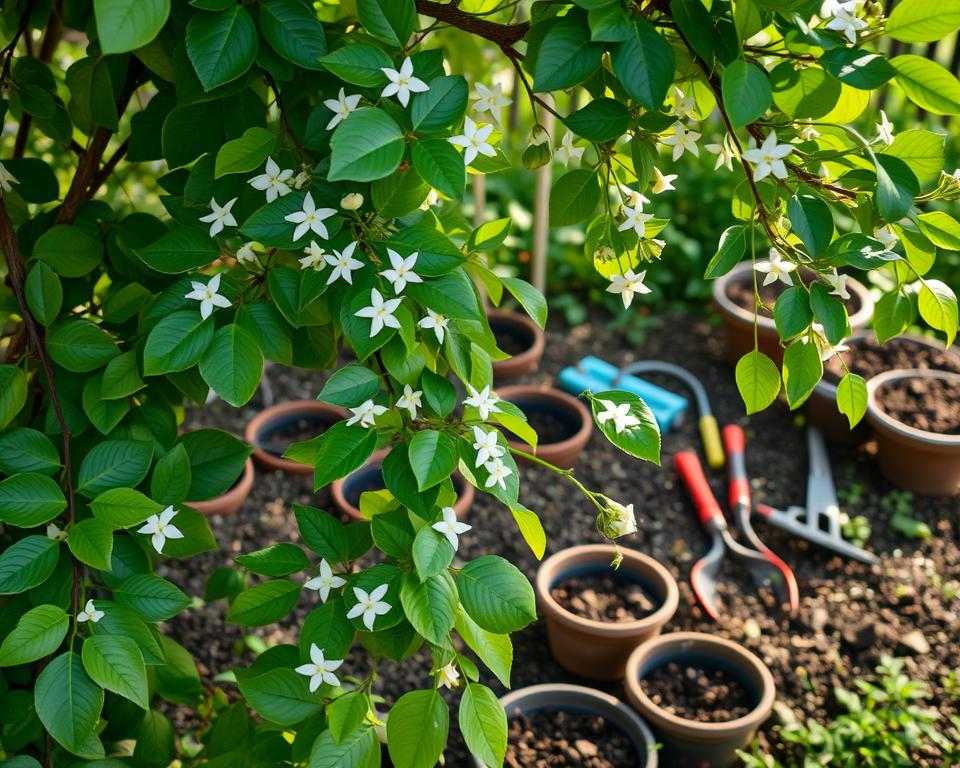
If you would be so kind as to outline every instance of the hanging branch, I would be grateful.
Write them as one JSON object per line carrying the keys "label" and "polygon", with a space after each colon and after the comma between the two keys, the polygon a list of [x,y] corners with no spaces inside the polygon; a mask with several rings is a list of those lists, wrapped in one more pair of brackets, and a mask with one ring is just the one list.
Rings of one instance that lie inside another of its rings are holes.
{"label": "hanging branch", "polygon": [[431,17],[472,34],[486,39],[495,43],[502,48],[511,46],[524,38],[529,28],[529,22],[521,22],[513,24],[504,24],[493,22],[462,10],[453,3],[447,4],[436,2],[432,0],[416,0],[416,6],[418,13]]}

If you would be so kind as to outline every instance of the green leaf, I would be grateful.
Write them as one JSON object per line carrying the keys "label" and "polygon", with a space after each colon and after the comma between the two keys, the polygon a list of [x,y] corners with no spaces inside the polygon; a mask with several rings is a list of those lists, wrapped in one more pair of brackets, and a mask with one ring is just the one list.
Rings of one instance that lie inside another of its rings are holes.
{"label": "green leaf", "polygon": [[47,350],[54,362],[69,371],[76,372],[88,372],[100,368],[121,352],[110,335],[92,321],[84,319],[74,319],[58,323],[49,333],[46,344]]}
{"label": "green leaf", "polygon": [[391,709],[387,724],[387,740],[390,758],[396,768],[432,768],[438,761],[446,744],[449,726],[449,715],[447,705],[436,689],[430,690],[411,691],[400,697]]}
{"label": "green leaf", "polygon": [[813,313],[810,307],[810,301],[806,290],[796,286],[789,287],[778,297],[774,306],[774,318],[778,333],[782,339],[790,339],[807,330],[813,320]]}
{"label": "green leaf", "polygon": [[90,759],[104,756],[103,748],[94,733],[104,702],[104,691],[86,675],[79,654],[68,651],[56,657],[42,670],[37,678],[34,698],[37,715],[52,738],[71,753]]}
{"label": "green leaf", "polygon": [[611,55],[613,70],[629,96],[647,109],[656,111],[662,104],[674,79],[675,55],[671,47],[649,22],[638,18],[634,22],[631,37],[613,48]]}
{"label": "green leaf", "polygon": [[111,488],[125,487],[129,488],[137,485],[146,477],[153,455],[153,448],[150,443],[127,440],[107,440],[94,446],[84,458],[80,467],[77,490],[81,494],[92,498]]}
{"label": "green leaf", "polygon": [[101,241],[77,226],[65,225],[55,225],[40,236],[33,248],[33,257],[45,263],[61,276],[71,278],[84,276],[99,266],[103,258],[103,247]]}
{"label": "green leaf", "polygon": [[51,605],[41,605],[29,610],[20,617],[16,625],[4,639],[0,648],[0,667],[17,665],[29,663],[51,654],[58,648],[65,638],[71,622],[62,607]]}
{"label": "green leaf", "polygon": [[513,656],[512,643],[509,634],[498,634],[490,632],[478,626],[461,607],[458,611],[455,621],[455,629],[467,645],[483,662],[505,687],[510,687],[510,678]]}
{"label": "green leaf", "polygon": [[309,70],[322,70],[320,61],[326,52],[326,41],[324,29],[312,7],[297,0],[273,0],[260,5],[259,28],[265,39],[278,54],[299,67]]}
{"label": "green leaf", "polygon": [[374,37],[394,47],[403,47],[412,34],[417,14],[413,0],[358,0],[356,6],[361,25]]}
{"label": "green leaf", "polygon": [[507,722],[506,713],[494,693],[488,687],[475,683],[468,683],[461,698],[458,718],[461,731],[471,754],[488,766],[499,766],[503,764],[507,741]]}
{"label": "green leaf", "polygon": [[460,199],[464,191],[466,175],[463,159],[455,147],[444,139],[427,139],[412,143],[411,158],[415,169],[422,179],[440,193],[452,199]]}
{"label": "green leaf", "polygon": [[420,580],[424,581],[444,571],[452,562],[454,555],[454,550],[446,538],[429,526],[425,526],[417,532],[413,543],[412,554],[415,567]]}
{"label": "green leaf", "polygon": [[[660,451],[661,439],[659,427],[652,412],[642,399],[635,395],[624,391],[608,391],[595,394],[591,401],[594,419],[604,436],[614,445],[634,457],[660,464]],[[625,404],[629,406],[627,413],[639,421],[636,425],[626,427],[618,432],[613,419],[606,419],[601,423],[600,414],[608,409],[602,400],[617,406]]]}
{"label": "green leaf", "polygon": [[172,230],[150,244],[136,251],[137,256],[147,265],[156,271],[166,274],[175,274],[189,271],[208,265],[220,256],[216,241],[204,231],[185,227]]}
{"label": "green leaf", "polygon": [[309,658],[309,650],[312,643],[325,650],[326,658],[342,658],[350,651],[356,631],[347,617],[343,599],[331,595],[325,603],[318,606],[309,613],[301,626],[299,643],[302,658]]}
{"label": "green leaf", "polygon": [[921,288],[918,297],[918,306],[921,317],[933,328],[946,333],[946,346],[950,348],[958,332],[958,305],[956,295],[950,287],[940,280],[926,280]]}
{"label": "green leaf", "polygon": [[496,633],[509,633],[520,629],[536,619],[535,600],[533,590],[528,580],[515,566],[499,556],[486,555],[469,562],[460,572],[458,584],[462,605],[470,617],[485,630]]}
{"label": "green leaf", "polygon": [[576,134],[590,141],[597,142],[607,142],[618,138],[627,132],[630,120],[630,116],[626,107],[614,99],[602,97],[591,102],[567,117],[563,121],[567,127]]}
{"label": "green leaf", "polygon": [[588,218],[595,210],[601,199],[601,193],[598,176],[595,172],[587,169],[576,169],[565,174],[557,180],[552,189],[549,204],[550,224],[555,227],[566,226],[578,223]]}
{"label": "green leaf", "polygon": [[394,67],[394,63],[381,48],[364,43],[354,43],[341,47],[324,56],[321,61],[324,67],[337,77],[348,83],[363,87],[380,87],[388,80],[381,69]]}
{"label": "green leaf", "polygon": [[905,216],[913,207],[913,199],[919,192],[919,182],[905,162],[894,156],[881,154],[876,156],[877,188],[876,196],[878,209],[883,217],[889,222],[893,222]]}
{"label": "green leaf", "polygon": [[143,657],[135,640],[124,636],[97,635],[88,638],[84,641],[82,649],[82,660],[84,668],[92,680],[100,686],[129,700],[144,710],[149,709],[149,698],[147,676]]}
{"label": "green leaf", "polygon": [[851,372],[847,372],[837,386],[837,403],[839,412],[847,416],[851,429],[861,420],[866,412],[867,404],[867,392],[865,380],[860,376]]}
{"label": "green leaf", "polygon": [[48,327],[53,324],[61,310],[63,298],[63,289],[59,278],[52,268],[42,261],[38,261],[31,269],[27,276],[25,283],[25,295],[28,307],[32,315],[41,325]]}
{"label": "green leaf", "polygon": [[887,36],[905,43],[930,42],[938,41],[960,28],[960,2],[956,0],[948,0],[932,5],[924,0],[901,0],[895,6],[886,21],[884,31]]}
{"label": "green leaf", "polygon": [[319,713],[323,708],[323,703],[319,695],[310,693],[307,678],[288,668],[276,668],[256,677],[241,679],[238,685],[247,702],[256,712],[269,721],[285,726],[293,726]]}
{"label": "green leaf", "polygon": [[841,83],[827,74],[824,70],[814,67],[794,68],[792,62],[783,62],[770,73],[774,101],[779,108],[792,118],[802,118],[815,119],[825,116],[836,107],[841,95]]}
{"label": "green leaf", "polygon": [[[0,471],[8,475],[14,475],[22,473],[37,473],[48,475],[55,473],[60,467],[60,457],[49,438],[39,431],[26,428],[10,428],[0,433]],[[0,412],[3,408],[4,396],[10,393],[9,384],[3,384],[2,370],[0,366]]]}
{"label": "green leaf", "polygon": [[940,115],[949,115],[960,114],[960,83],[955,76],[937,62],[919,55],[911,54],[904,54],[893,58],[890,62],[896,72],[896,82],[906,93],[910,100],[927,111]]}
{"label": "green leaf", "polygon": [[365,692],[361,691],[354,691],[338,697],[328,705],[326,712],[330,732],[338,743],[360,726],[366,718],[369,710],[369,701]]}
{"label": "green leaf", "polygon": [[787,348],[784,355],[783,374],[783,381],[790,409],[795,409],[804,403],[822,376],[823,368],[818,348],[811,340],[803,338],[797,340]]}
{"label": "green leaf", "polygon": [[182,558],[191,557],[201,553],[217,549],[217,543],[213,536],[207,516],[190,507],[182,507],[178,509],[172,523],[184,534],[181,539],[168,539],[163,547],[163,556],[173,558]]}
{"label": "green leaf", "polygon": [[721,235],[717,251],[709,262],[704,275],[704,279],[714,279],[728,273],[733,267],[741,261],[746,249],[747,235],[750,230],[746,225],[733,225],[725,230]]}
{"label": "green leaf", "polygon": [[534,286],[522,279],[506,276],[501,278],[502,283],[530,317],[541,328],[545,328],[547,318],[548,306],[545,298]]}
{"label": "green leaf", "polygon": [[898,132],[894,138],[893,144],[883,149],[881,154],[896,156],[907,165],[917,178],[922,188],[933,185],[937,180],[944,165],[944,136],[930,131],[913,129]]}
{"label": "green leaf", "polygon": [[[386,492],[365,493],[362,495],[361,510],[365,515],[369,513],[371,517],[370,528],[373,540],[378,549],[391,557],[407,559],[410,557],[415,533],[406,509],[399,507],[393,499],[388,499]],[[383,501],[387,502],[382,509],[371,509],[371,503],[378,504]]]}
{"label": "green leaf", "polygon": [[404,216],[417,210],[430,193],[430,187],[420,176],[415,167],[409,166],[405,169],[382,179],[375,180],[371,186],[372,203],[379,216],[386,219]]}
{"label": "green leaf", "polygon": [[381,384],[380,377],[370,369],[360,364],[352,363],[334,372],[324,385],[317,399],[323,402],[346,407],[358,406],[365,401],[374,397],[380,389]]}
{"label": "green leaf", "polygon": [[26,403],[27,395],[27,379],[22,369],[13,365],[0,365],[0,429],[5,428],[22,409]]}
{"label": "green leaf", "polygon": [[436,485],[451,475],[456,467],[458,459],[457,449],[452,439],[442,432],[424,429],[416,432],[409,445],[409,462],[421,491]]}
{"label": "green leaf", "polygon": [[428,83],[429,91],[413,95],[410,108],[413,130],[426,132],[445,128],[459,122],[466,111],[468,94],[468,87],[465,79],[458,75],[436,77]]}
{"label": "green leaf", "polygon": [[132,610],[146,622],[164,621],[170,619],[190,604],[190,599],[176,586],[163,578],[150,574],[137,574],[126,579],[114,591],[114,597],[119,604]]}
{"label": "green leaf", "polygon": [[[255,125],[247,129],[241,137],[225,143],[216,154],[215,179],[225,175],[250,172],[259,168],[276,149],[278,137],[275,132]],[[216,247],[212,239],[204,235],[205,240]],[[295,0],[289,0],[302,9],[304,7]],[[273,7],[273,3],[262,6],[264,9]],[[194,230],[179,230],[189,232]]]}
{"label": "green leaf", "polygon": [[942,211],[931,211],[919,215],[916,220],[921,233],[935,245],[948,250],[960,250],[960,223],[946,212]]}
{"label": "green leaf", "polygon": [[479,317],[480,311],[476,291],[467,274],[462,268],[457,268],[445,275],[419,283],[408,284],[404,291],[420,304],[448,317],[475,320]]}
{"label": "green leaf", "polygon": [[186,51],[204,90],[209,91],[218,86],[231,82],[245,73],[255,61],[258,50],[258,38],[256,25],[244,7],[238,4],[226,10],[215,13],[197,13],[188,22],[186,32]]}
{"label": "green leaf", "polygon": [[283,542],[272,545],[268,548],[237,557],[236,562],[255,573],[274,577],[285,576],[308,569],[311,565],[310,561],[301,548],[293,544]]}
{"label": "green leaf", "polygon": [[449,574],[444,571],[421,582],[416,574],[408,573],[404,575],[400,593],[401,605],[406,616],[417,632],[433,645],[443,645],[447,643],[450,632],[453,628],[456,608],[458,603],[455,584]]}
{"label": "green leaf", "polygon": [[173,760],[175,756],[175,735],[173,727],[169,720],[161,713],[155,710],[148,710],[141,721],[137,734],[133,757],[135,764],[144,768],[166,768]]}
{"label": "green leaf", "polygon": [[145,46],[157,36],[165,24],[170,12],[170,0],[138,0],[134,3],[129,0],[94,0],[94,10],[100,47],[104,54],[124,53]]}
{"label": "green leaf", "polygon": [[813,195],[795,195],[789,199],[787,211],[793,230],[803,243],[811,257],[817,258],[825,253],[831,241],[834,231],[834,225],[832,215],[828,206],[821,198]]}
{"label": "green leaf", "polygon": [[144,375],[151,376],[186,370],[197,364],[210,345],[214,337],[214,322],[212,318],[203,319],[198,311],[184,310],[166,316],[150,331],[144,350]]}
{"label": "green leaf", "polygon": [[108,523],[99,518],[88,518],[72,525],[69,530],[67,541],[70,550],[76,559],[89,566],[98,570],[110,570],[111,557],[113,546],[113,529]]}
{"label": "green leaf", "polygon": [[873,320],[873,326],[878,342],[882,344],[907,330],[913,318],[913,309],[909,298],[898,291],[882,295],[875,305]]}
{"label": "green leaf", "polygon": [[824,53],[820,58],[820,62],[831,75],[846,84],[858,89],[871,90],[879,88],[896,74],[894,69],[882,55],[855,48],[838,47]]}
{"label": "green leaf", "polygon": [[361,108],[351,113],[337,128],[331,140],[331,152],[329,181],[372,181],[389,175],[397,169],[404,155],[404,139],[402,130],[387,113],[377,108]]}
{"label": "green leaf", "polygon": [[537,559],[542,559],[546,546],[546,535],[539,517],[536,513],[517,503],[511,507],[511,511],[525,541]]}
{"label": "green leaf", "polygon": [[0,595],[18,594],[41,584],[47,580],[53,572],[59,559],[59,542],[45,536],[30,535],[7,547],[0,555]]}
{"label": "green leaf", "polygon": [[287,579],[275,579],[258,585],[241,593],[232,603],[227,619],[228,623],[240,624],[247,626],[263,626],[277,621],[286,616],[296,604],[301,586]]}
{"label": "green leaf", "polygon": [[549,28],[540,45],[533,69],[533,87],[535,91],[542,92],[563,90],[582,83],[600,67],[603,45],[591,41],[589,28],[579,15],[571,14],[560,19]]}
{"label": "green leaf", "polygon": [[189,457],[183,444],[177,444],[157,461],[152,474],[150,491],[151,495],[160,505],[180,503],[188,500],[192,479],[192,472]]}
{"label": "green leaf", "polygon": [[253,335],[237,324],[230,324],[220,328],[199,363],[199,371],[206,382],[224,401],[238,408],[247,403],[256,391],[263,373],[263,355]]}
{"label": "green leaf", "polygon": [[344,768],[349,767],[363,768],[380,765],[381,746],[375,730],[372,726],[363,725],[343,737],[338,744],[330,730],[324,730],[312,745],[308,764],[308,768]]}
{"label": "green leaf", "polygon": [[739,392],[743,401],[748,415],[762,411],[773,403],[780,391],[781,384],[780,373],[775,363],[768,357],[756,349],[747,353],[738,361],[735,372],[735,378]]}
{"label": "green leaf", "polygon": [[816,319],[823,327],[823,334],[831,345],[838,345],[851,333],[846,308],[840,299],[835,296],[830,295],[830,287],[818,281],[810,286],[810,306]]}
{"label": "green leaf", "polygon": [[97,599],[96,606],[105,613],[101,620],[91,626],[91,631],[95,634],[104,634],[129,637],[135,640],[143,655],[146,663],[152,665],[164,665],[166,662],[164,650],[159,641],[159,635],[155,635],[144,621],[140,619],[134,611],[122,605]]}
{"label": "green leaf", "polygon": [[234,436],[221,430],[203,429],[185,433],[180,440],[189,457],[191,472],[189,499],[193,501],[202,501],[214,498],[232,487],[241,474],[252,449]]}
{"label": "green leaf", "polygon": [[315,473],[314,486],[317,491],[335,480],[345,476],[359,467],[369,458],[376,446],[376,431],[356,425],[347,426],[344,420],[333,425],[320,436],[315,459]]}
{"label": "green leaf", "polygon": [[762,116],[772,104],[772,91],[766,72],[759,66],[738,58],[726,66],[722,74],[721,83],[723,100],[733,126],[743,126],[753,122]]}
{"label": "green leaf", "polygon": [[59,515],[66,507],[66,499],[58,484],[48,476],[35,473],[15,474],[0,482],[0,520],[9,525],[24,528],[31,528],[48,522]]}

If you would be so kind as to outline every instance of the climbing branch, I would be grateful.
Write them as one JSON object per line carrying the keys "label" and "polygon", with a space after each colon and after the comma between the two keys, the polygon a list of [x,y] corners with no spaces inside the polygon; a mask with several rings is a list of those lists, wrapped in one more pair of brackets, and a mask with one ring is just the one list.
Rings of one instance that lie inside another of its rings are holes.
{"label": "climbing branch", "polygon": [[454,3],[442,3],[431,0],[416,0],[416,6],[418,13],[435,18],[440,21],[493,42],[502,48],[512,46],[524,38],[529,28],[529,22],[520,22],[512,24],[504,24],[493,22],[462,10]]}

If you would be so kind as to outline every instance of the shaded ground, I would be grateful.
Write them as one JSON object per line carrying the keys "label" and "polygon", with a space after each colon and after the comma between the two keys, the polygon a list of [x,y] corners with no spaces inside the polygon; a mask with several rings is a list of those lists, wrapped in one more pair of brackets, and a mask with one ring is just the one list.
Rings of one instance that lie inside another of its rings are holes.
{"label": "shaded ground", "polygon": [[[884,557],[881,565],[871,567],[847,561],[756,523],[761,535],[794,569],[800,585],[801,605],[798,617],[787,617],[758,597],[746,573],[728,564],[721,587],[724,605],[720,623],[711,622],[694,602],[688,579],[690,567],[707,545],[671,467],[674,451],[699,445],[694,418],[664,438],[662,469],[625,457],[595,432],[575,471],[588,487],[603,489],[610,497],[637,505],[640,531],[626,544],[661,559],[677,578],[681,592],[680,609],[666,629],[707,631],[742,642],[768,663],[778,684],[778,709],[823,722],[837,713],[833,686],[853,687],[853,681],[870,673],[883,653],[907,656],[907,674],[929,683],[943,717],[960,709],[960,698],[944,689],[943,677],[960,667],[960,554],[957,542],[960,508],[958,499],[915,498],[913,514],[935,532],[925,543],[906,540],[887,524],[892,512],[880,506],[891,490],[865,451],[831,448],[835,481],[841,493],[854,493],[848,512],[867,516],[873,531],[868,546]],[[779,403],[762,414],[746,419],[730,369],[722,360],[722,332],[702,319],[674,316],[651,330],[643,347],[631,350],[622,335],[594,324],[568,328],[558,323],[550,327],[541,371],[526,380],[551,381],[563,366],[602,349],[601,356],[618,366],[637,359],[661,359],[681,364],[696,374],[707,387],[719,423],[739,422],[747,432],[747,464],[756,500],[782,507],[805,502],[806,451],[801,418]],[[191,595],[202,595],[205,576],[240,553],[297,537],[290,506],[294,502],[326,505],[311,492],[311,481],[258,472],[255,488],[240,514],[212,522],[221,550],[180,563],[168,575]],[[593,527],[592,505],[547,472],[523,468],[521,501],[540,514],[548,535],[548,554],[574,544],[601,540]],[[215,603],[179,616],[169,627],[200,661],[202,675],[211,677],[253,657],[243,646],[243,629],[224,624],[225,605]],[[510,512],[480,493],[470,519],[475,528],[461,539],[461,554],[470,558],[486,553],[502,554],[532,578],[538,563],[517,534]],[[515,636],[514,687],[549,681],[579,682],[555,664],[547,652],[544,626],[539,622]],[[381,668],[380,692],[390,700],[412,688],[429,686],[430,659],[424,653],[399,667],[389,664]],[[319,374],[275,367],[268,372],[277,401],[316,396],[324,379]],[[256,408],[234,409],[219,402],[189,415],[190,426],[217,426],[240,434]],[[294,628],[313,605],[310,596],[301,599],[297,619],[255,631],[268,642],[291,642]],[[470,766],[453,718],[446,765]],[[761,733],[761,742],[777,749],[777,717],[770,718]],[[725,476],[715,472],[710,480],[719,499],[726,499]],[[916,755],[917,765],[942,766],[937,754]],[[362,671],[363,654],[356,652],[353,660]]]}

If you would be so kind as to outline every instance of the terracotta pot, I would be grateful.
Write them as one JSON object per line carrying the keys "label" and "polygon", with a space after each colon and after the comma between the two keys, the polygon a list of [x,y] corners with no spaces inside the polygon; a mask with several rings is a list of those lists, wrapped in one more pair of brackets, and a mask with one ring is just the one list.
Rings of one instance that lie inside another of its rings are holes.
{"label": "terracotta pot", "polygon": [[[677,584],[667,569],[653,558],[632,549],[621,549],[624,561],[616,572],[610,565],[616,551],[613,545],[598,544],[571,547],[554,554],[540,565],[535,582],[538,603],[546,623],[550,649],[558,663],[575,674],[593,680],[614,680],[623,678],[628,657],[640,643],[659,634],[664,624],[672,618],[678,606],[679,592]],[[551,596],[551,589],[565,578],[603,573],[639,584],[653,598],[659,599],[660,605],[652,614],[637,621],[619,623],[593,621],[566,610]]]}
{"label": "terracotta pot", "polygon": [[[598,690],[580,686],[564,684],[542,684],[519,689],[511,692],[500,698],[500,702],[507,714],[508,718],[518,713],[532,713],[538,711],[557,711],[581,714],[596,714],[608,723],[618,728],[627,735],[636,749],[639,768],[658,768],[658,756],[655,739],[650,729],[642,719],[622,701],[611,695]],[[483,762],[474,757],[474,768],[484,768]]]}
{"label": "terracotta pot", "polygon": [[257,414],[247,425],[245,433],[245,441],[254,446],[252,457],[258,467],[270,471],[278,470],[291,475],[311,475],[314,470],[313,466],[284,459],[281,455],[288,446],[284,444],[271,444],[272,436],[279,430],[301,420],[316,425],[318,434],[335,423],[348,416],[347,410],[313,400],[298,400],[278,404],[265,409]]}
{"label": "terracotta pot", "polygon": [[[662,756],[665,764],[717,768],[738,764],[735,751],[748,746],[760,724],[769,716],[776,696],[773,675],[758,657],[737,643],[707,634],[694,632],[677,632],[650,639],[634,650],[627,663],[625,685],[628,700],[650,724],[664,746]],[[738,679],[753,695],[755,706],[747,715],[728,722],[700,722],[675,716],[654,703],[641,689],[640,682],[645,675],[671,661],[698,664],[707,668],[720,669]]]}
{"label": "terracotta pot", "polygon": [[[557,389],[547,386],[513,385],[497,389],[499,397],[512,403],[528,414],[547,411],[570,425],[570,436],[562,441],[551,443],[540,443],[533,455],[559,467],[568,468],[573,466],[590,438],[593,428],[593,420],[587,408],[579,399]],[[529,453],[531,447],[517,439],[509,439],[509,445],[516,450]]]}
{"label": "terracotta pot", "polygon": [[242,506],[249,495],[253,485],[254,477],[254,465],[252,460],[248,458],[244,466],[244,470],[239,480],[222,495],[209,500],[194,502],[184,502],[189,506],[208,516],[223,516],[235,514]]}
{"label": "terracotta pot", "polygon": [[[726,329],[726,356],[730,364],[734,365],[746,354],[754,349],[754,312],[736,304],[728,295],[729,286],[733,283],[753,281],[753,266],[750,261],[740,263],[725,275],[715,280],[712,289],[714,301],[718,307]],[[773,318],[762,314],[758,317],[757,338],[759,350],[773,360],[778,366],[782,365],[783,351]],[[874,304],[866,287],[851,277],[846,283],[848,290],[859,299],[860,308],[848,318],[853,332],[863,329],[872,317]]]}
{"label": "terracotta pot", "polygon": [[496,336],[510,336],[516,339],[518,343],[524,346],[523,351],[507,359],[493,362],[493,375],[495,380],[514,378],[537,370],[544,351],[545,337],[543,330],[525,314],[518,312],[494,309],[488,309],[486,313],[489,324]]}
{"label": "terracotta pot", "polygon": [[[386,488],[382,478],[381,465],[389,450],[385,449],[374,453],[365,465],[352,473],[333,482],[331,486],[331,493],[334,504],[343,513],[355,520],[365,520],[358,506],[359,495],[355,491],[356,486],[360,486],[363,490],[370,490],[370,485],[381,489]],[[452,477],[457,496],[454,506],[458,519],[463,520],[467,518],[474,499],[475,489],[456,471]],[[357,503],[352,502],[357,497]]]}
{"label": "terracotta pot", "polygon": [[926,369],[896,369],[875,376],[867,382],[868,399],[867,406],[867,418],[874,430],[877,444],[877,459],[881,470],[887,479],[899,488],[926,495],[947,496],[957,493],[960,488],[960,434],[945,435],[910,427],[895,419],[883,410],[878,394],[885,384],[898,380],[914,378],[939,378],[960,383],[960,374]]}

